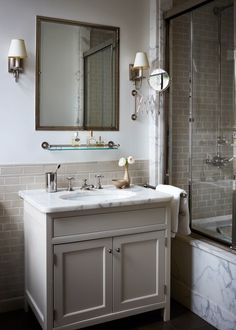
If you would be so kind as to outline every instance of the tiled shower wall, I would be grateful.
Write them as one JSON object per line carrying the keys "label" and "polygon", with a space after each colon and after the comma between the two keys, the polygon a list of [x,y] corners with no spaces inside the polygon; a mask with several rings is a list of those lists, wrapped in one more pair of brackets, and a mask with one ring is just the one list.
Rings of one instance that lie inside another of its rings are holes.
{"label": "tiled shower wall", "polygon": [[172,92],[172,184],[188,189],[188,180],[190,176],[189,168],[192,167],[192,209],[193,219],[217,216],[231,213],[232,180],[233,170],[233,161],[221,168],[206,164],[206,159],[214,157],[217,153],[217,136],[224,136],[227,142],[219,148],[221,156],[230,158],[233,156],[232,139],[234,128],[233,93],[233,60],[232,56],[233,38],[233,8],[225,10],[222,16],[222,33],[221,37],[222,57],[221,63],[222,75],[222,116],[220,117],[218,78],[219,72],[218,39],[217,31],[218,27],[217,17],[213,12],[213,8],[230,2],[216,1],[193,11],[193,77],[193,104],[192,141],[191,145],[192,155],[190,161],[190,128],[189,117],[190,105],[189,100],[190,84],[189,80],[191,69],[191,58],[190,27],[191,17],[189,13],[172,20],[173,27],[171,55],[172,59],[171,76],[173,77]]}
{"label": "tiled shower wall", "polygon": [[[24,247],[23,222],[23,202],[18,196],[18,190],[44,188],[45,180],[45,172],[56,170],[56,163],[49,165],[24,165],[0,166],[0,312],[15,308],[22,306],[23,301],[24,275],[24,255],[23,251]],[[81,187],[84,178],[88,178],[88,183],[92,184],[96,184],[95,174],[101,174],[105,176],[102,180],[104,185],[113,183],[110,180],[123,177],[124,168],[118,166],[117,161],[110,161],[104,162],[99,162],[62,164],[58,172],[58,188],[67,187],[68,183],[66,178],[69,176],[74,176],[73,187]],[[145,184],[148,180],[148,161],[136,161],[134,165],[130,165],[129,170],[132,184]]]}

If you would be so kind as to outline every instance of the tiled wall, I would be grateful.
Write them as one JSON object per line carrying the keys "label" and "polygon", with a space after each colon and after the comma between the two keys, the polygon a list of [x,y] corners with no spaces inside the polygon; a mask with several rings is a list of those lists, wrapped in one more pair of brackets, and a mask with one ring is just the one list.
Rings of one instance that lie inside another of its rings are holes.
{"label": "tiled wall", "polygon": [[[191,142],[189,118],[190,104],[189,100],[190,86],[189,79],[191,70],[190,37],[190,14],[183,15],[173,20],[172,59],[171,77],[173,77],[172,90],[172,174],[172,184],[188,189],[188,178],[190,178],[190,167],[192,171],[192,214],[194,219],[217,216],[231,213],[231,207],[232,183],[222,185],[220,181],[232,179],[233,173],[233,161],[221,168],[206,164],[206,159],[214,157],[217,153],[217,139],[218,135],[226,137],[227,143],[219,147],[220,156],[231,158],[234,154],[231,146],[234,127],[233,96],[233,60],[230,56],[233,45],[233,10],[225,10],[222,15],[221,45],[222,49],[221,69],[222,81],[221,87],[222,103],[222,115],[220,115],[220,106],[218,81],[219,73],[218,38],[218,22],[217,17],[213,12],[213,8],[217,5],[222,5],[222,1],[218,1],[197,9],[193,13],[193,59],[192,64],[193,76],[193,101],[192,116],[194,120],[192,124],[192,144]],[[192,149],[192,157],[188,150]]]}
{"label": "tiled wall", "polygon": [[[45,172],[56,170],[56,164],[50,165],[34,165],[0,166],[0,312],[21,306],[22,308],[22,300],[24,284],[24,262],[23,251],[24,247],[23,228],[23,202],[18,196],[18,190],[44,188],[45,178]],[[81,186],[84,178],[88,178],[88,183],[92,184],[96,184],[95,174],[101,174],[105,177],[102,179],[103,185],[110,184],[113,178],[123,178],[124,168],[118,166],[117,161],[109,161],[105,162],[76,163],[66,164],[62,164],[58,172],[58,187],[67,187],[67,182],[66,177],[70,176],[74,176],[73,185],[75,187]],[[130,165],[129,170],[132,184],[145,184],[148,180],[148,161],[136,161],[134,165]]]}

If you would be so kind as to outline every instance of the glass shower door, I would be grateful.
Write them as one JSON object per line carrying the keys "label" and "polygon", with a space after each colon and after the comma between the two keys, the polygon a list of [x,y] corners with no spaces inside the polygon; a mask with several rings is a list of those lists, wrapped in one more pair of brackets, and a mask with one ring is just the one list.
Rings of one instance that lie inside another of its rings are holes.
{"label": "glass shower door", "polygon": [[192,99],[193,123],[191,127],[192,143],[191,154],[192,164],[191,168],[192,180],[192,228],[217,239],[230,244],[232,239],[232,200],[234,163],[232,142],[235,129],[234,94],[234,58],[233,54],[234,36],[233,13],[232,1],[215,1],[192,12]]}
{"label": "glass shower door", "polygon": [[234,186],[233,176],[236,172],[236,137],[234,65],[234,12],[232,0],[216,0],[170,20],[170,34],[169,38],[170,50],[170,73],[172,80],[170,89],[169,152],[169,164],[170,183],[188,191],[192,229],[198,232],[230,245],[232,241],[232,198]]}

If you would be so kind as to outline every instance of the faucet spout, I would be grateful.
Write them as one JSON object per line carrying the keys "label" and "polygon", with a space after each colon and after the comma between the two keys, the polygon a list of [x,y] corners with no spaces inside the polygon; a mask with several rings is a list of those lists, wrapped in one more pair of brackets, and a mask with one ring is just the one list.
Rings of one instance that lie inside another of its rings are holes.
{"label": "faucet spout", "polygon": [[91,185],[87,184],[87,179],[84,179],[84,182],[80,189],[83,190],[90,190],[94,188],[94,186],[92,183]]}

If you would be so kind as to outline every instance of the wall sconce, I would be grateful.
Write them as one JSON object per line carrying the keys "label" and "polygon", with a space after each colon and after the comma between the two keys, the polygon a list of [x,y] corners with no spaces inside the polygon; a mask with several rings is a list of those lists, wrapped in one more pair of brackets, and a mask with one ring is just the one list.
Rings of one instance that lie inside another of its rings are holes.
{"label": "wall sconce", "polygon": [[[142,79],[145,78],[142,71],[149,68],[149,62],[147,56],[148,55],[144,52],[137,52],[135,58],[134,64],[130,64],[129,67],[129,79],[135,83],[135,87],[136,89],[140,89],[142,84]],[[139,82],[139,86],[138,84]]]}
{"label": "wall sconce", "polygon": [[19,73],[22,73],[23,71],[23,59],[27,57],[27,54],[25,45],[24,40],[20,39],[12,39],[11,42],[8,54],[8,72],[13,73],[16,83],[17,82],[19,77]]}

